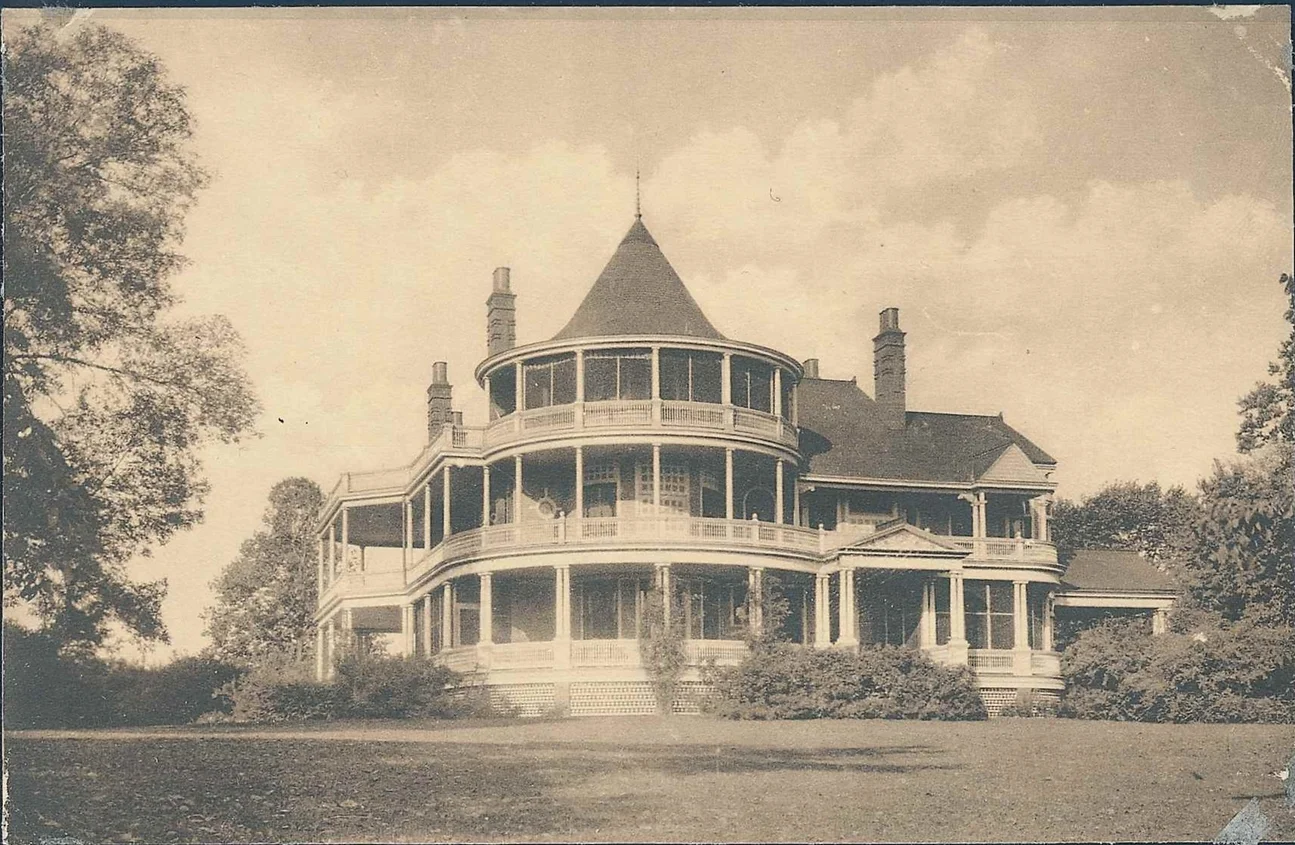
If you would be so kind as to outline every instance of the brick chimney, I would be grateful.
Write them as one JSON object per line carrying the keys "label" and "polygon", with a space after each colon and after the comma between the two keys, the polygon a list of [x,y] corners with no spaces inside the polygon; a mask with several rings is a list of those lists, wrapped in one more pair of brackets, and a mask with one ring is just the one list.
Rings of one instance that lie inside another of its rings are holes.
{"label": "brick chimney", "polygon": [[516,340],[516,296],[510,290],[510,271],[508,267],[499,267],[494,270],[492,292],[487,301],[487,356],[490,357],[514,348]]}
{"label": "brick chimney", "polygon": [[880,332],[874,339],[874,375],[875,399],[881,410],[883,420],[887,428],[902,430],[905,425],[906,402],[905,393],[905,333],[899,329],[899,309],[891,307],[880,312]]}
{"label": "brick chimney", "polygon": [[819,379],[819,359],[815,358],[810,358],[803,361],[802,365],[805,378]]}
{"label": "brick chimney", "polygon": [[432,380],[427,390],[428,437],[430,441],[439,435],[444,425],[455,422],[455,413],[452,409],[452,386],[448,380],[448,368],[446,362],[434,362]]}

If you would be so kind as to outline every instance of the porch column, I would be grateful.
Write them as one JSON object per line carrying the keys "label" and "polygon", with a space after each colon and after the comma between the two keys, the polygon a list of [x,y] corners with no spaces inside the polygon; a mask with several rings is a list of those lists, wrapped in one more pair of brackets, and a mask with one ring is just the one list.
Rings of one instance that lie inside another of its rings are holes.
{"label": "porch column", "polygon": [[748,572],[748,613],[750,629],[754,635],[759,636],[763,630],[763,575],[764,569],[760,567],[749,567]]}
{"label": "porch column", "polygon": [[1048,542],[1048,510],[1051,499],[1051,495],[1041,495],[1032,500],[1035,517],[1033,528],[1033,539]]}
{"label": "porch column", "polygon": [[854,570],[850,568],[840,569],[839,580],[839,633],[837,641],[837,646],[853,647],[858,645],[858,623],[854,590]]}
{"label": "porch column", "polygon": [[425,552],[430,551],[432,544],[432,521],[431,498],[431,485],[430,478],[424,487],[423,530],[424,548]]}
{"label": "porch column", "polygon": [[334,674],[336,659],[337,627],[335,618],[330,618],[327,624],[326,646],[327,650],[327,656],[324,668],[325,675],[324,679],[327,680],[332,678]]}
{"label": "porch column", "polygon": [[973,507],[973,552],[972,557],[982,559],[986,557],[986,545],[984,541],[987,536],[987,495],[983,492],[974,493]]}
{"label": "porch column", "polygon": [[555,578],[554,605],[554,661],[555,669],[564,669],[569,667],[571,650],[570,601],[570,571],[568,565],[554,567]]}
{"label": "porch column", "polygon": [[575,446],[575,453],[575,517],[578,519],[583,519],[584,513],[584,495],[583,491],[584,465],[583,446]]}
{"label": "porch column", "polygon": [[721,404],[725,406],[732,406],[732,382],[731,375],[732,353],[726,352],[722,354],[721,367]]}
{"label": "porch column", "polygon": [[325,540],[321,537],[318,542],[317,559],[317,597],[322,595],[326,589],[325,558]]}
{"label": "porch column", "polygon": [[[728,520],[734,520],[734,451],[732,448],[725,448],[725,490],[726,494],[725,509],[725,518]],[[729,357],[726,355],[725,360]]]}
{"label": "porch column", "polygon": [[792,490],[793,494],[793,519],[792,524],[799,527],[802,523],[801,514],[801,495],[798,476],[793,482]]}
{"label": "porch column", "polygon": [[[576,388],[575,401],[578,405],[582,405],[585,400],[584,349],[577,349],[575,353],[576,373]],[[577,413],[577,417],[582,416]]]}
{"label": "porch column", "polygon": [[490,467],[488,463],[483,465],[483,486],[482,509],[482,526],[486,527],[490,525],[491,496],[490,487],[490,478],[491,474]]}
{"label": "porch column", "polygon": [[442,471],[443,475],[442,487],[443,499],[442,519],[443,537],[448,539],[451,534],[451,480],[452,468],[449,464],[445,464]]}
{"label": "porch column", "polygon": [[336,518],[329,523],[328,546],[328,558],[329,578],[330,582],[336,579],[338,571],[337,551]]}
{"label": "porch column", "polygon": [[514,364],[515,376],[515,412],[518,416],[516,418],[516,431],[521,432],[520,416],[524,408],[524,375],[522,362],[520,360]]}
{"label": "porch column", "polygon": [[651,358],[651,416],[652,424],[657,426],[661,425],[661,401],[660,378],[660,346],[652,346],[650,350]]}
{"label": "porch column", "polygon": [[422,601],[421,610],[423,618],[422,634],[423,644],[423,653],[424,657],[430,659],[432,655],[432,627],[433,623],[432,610],[432,598],[430,593],[423,597]]}
{"label": "porch column", "polygon": [[830,644],[830,591],[829,574],[820,572],[815,575],[814,616],[815,627],[814,632],[814,645],[818,648],[827,648]]}
{"label": "porch column", "polygon": [[671,596],[672,590],[670,564],[656,564],[657,585],[663,597],[663,612],[664,622],[667,628],[671,625]]}
{"label": "porch column", "polygon": [[1045,600],[1044,607],[1043,627],[1042,636],[1043,640],[1042,647],[1044,651],[1053,652],[1055,647],[1054,638],[1055,614],[1055,598],[1054,593],[1049,592]]}
{"label": "porch column", "polygon": [[317,680],[321,682],[325,680],[325,670],[326,666],[325,661],[326,635],[325,625],[321,623],[316,625],[315,666],[315,675]]}
{"label": "porch column", "polygon": [[488,649],[493,642],[493,608],[492,573],[486,572],[479,575],[480,588],[479,599],[479,628],[478,645]]}
{"label": "porch column", "polygon": [[772,383],[773,395],[771,404],[774,416],[781,418],[782,414],[782,392],[781,388],[782,380],[782,370],[780,366],[775,366],[773,372],[773,378]]}
{"label": "porch column", "polygon": [[949,572],[950,604],[950,628],[949,655],[951,663],[967,664],[968,660],[968,644],[966,638],[963,573],[960,569]]}
{"label": "porch column", "polygon": [[660,444],[653,444],[652,449],[653,473],[653,510],[654,514],[659,514],[661,506],[661,448]]}
{"label": "porch column", "polygon": [[799,384],[798,382],[793,385],[791,396],[792,401],[791,416],[791,422],[793,426],[798,426],[799,422],[799,403],[798,399],[799,389]]}
{"label": "porch column", "polygon": [[452,581],[446,581],[443,590],[442,613],[441,623],[442,629],[442,651],[454,647],[453,637],[454,617],[454,593]]}
{"label": "porch column", "polygon": [[928,579],[923,583],[920,645],[925,648],[934,647],[937,643],[936,604],[935,595],[936,585],[934,580]]}
{"label": "porch column", "polygon": [[343,572],[350,572],[349,539],[349,509],[343,506],[342,513],[342,524],[341,549],[342,559],[341,564]]}
{"label": "porch column", "polygon": [[346,648],[358,651],[358,644],[356,638],[354,624],[354,616],[352,608],[345,608],[342,613],[344,638]]}
{"label": "porch column", "polygon": [[411,602],[401,606],[402,657],[414,657],[415,649],[414,622],[414,606]]}
{"label": "porch column", "polygon": [[514,511],[513,522],[520,524],[522,520],[523,500],[523,463],[522,456],[519,454],[514,457]]}
{"label": "porch column", "polygon": [[1014,593],[1013,615],[1014,627],[1014,672],[1019,676],[1026,676],[1030,674],[1030,653],[1028,603],[1028,582],[1022,581],[1013,581]]}
{"label": "porch column", "polygon": [[775,517],[774,522],[777,524],[784,524],[784,460],[780,458],[776,459],[775,478]]}
{"label": "porch column", "polygon": [[404,539],[404,548],[403,552],[404,568],[407,570],[413,559],[413,538],[414,534],[413,529],[413,504],[412,499],[405,501],[403,509],[405,534]]}
{"label": "porch column", "polygon": [[1168,632],[1168,611],[1164,608],[1157,608],[1154,612],[1152,618],[1152,632],[1153,636],[1159,636]]}

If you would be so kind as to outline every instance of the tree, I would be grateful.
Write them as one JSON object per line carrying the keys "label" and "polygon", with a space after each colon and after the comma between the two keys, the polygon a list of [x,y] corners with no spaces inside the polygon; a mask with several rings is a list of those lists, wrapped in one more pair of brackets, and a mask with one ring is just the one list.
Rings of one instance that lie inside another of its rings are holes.
{"label": "tree", "polygon": [[271,489],[262,528],[242,544],[239,554],[212,584],[218,600],[206,613],[212,655],[222,660],[257,666],[269,657],[282,655],[300,661],[310,654],[314,644],[312,618],[317,599],[317,545],[312,526],[324,499],[317,483],[298,477],[282,480]]}
{"label": "tree", "polygon": [[1260,623],[1295,627],[1295,486],[1292,482],[1289,455],[1280,455],[1285,446],[1255,454],[1232,465],[1216,463],[1213,475],[1201,482],[1202,517],[1197,530],[1197,552],[1190,564],[1190,592],[1197,603],[1234,621],[1246,616]]}
{"label": "tree", "polygon": [[182,88],[169,83],[159,61],[119,34],[96,24],[59,32],[43,24],[22,30],[4,45],[4,362],[3,366],[5,605],[27,605],[64,644],[98,644],[114,619],[145,639],[166,639],[159,613],[166,582],[132,583],[125,571],[126,561],[201,520],[206,486],[198,453],[210,442],[234,442],[251,430],[258,409],[241,364],[242,342],[224,317],[176,319],[170,311],[181,299],[170,280],[185,262],[179,252],[184,218],[207,177],[186,147],[193,131]]}
{"label": "tree", "polygon": [[1295,276],[1283,273],[1279,280],[1288,298],[1288,307],[1284,315],[1291,328],[1291,333],[1281,344],[1277,361],[1269,363],[1269,374],[1280,377],[1274,382],[1262,382],[1239,401],[1243,421],[1237,434],[1238,450],[1245,455],[1269,444],[1276,444],[1285,448],[1287,455],[1295,445]]}
{"label": "tree", "polygon": [[1062,499],[1054,505],[1051,520],[1051,533],[1063,557],[1068,558],[1077,548],[1108,549],[1141,552],[1149,559],[1166,568],[1172,568],[1192,554],[1195,548],[1194,529],[1200,512],[1198,502],[1180,486],[1162,490],[1158,483],[1116,482],[1077,504]]}

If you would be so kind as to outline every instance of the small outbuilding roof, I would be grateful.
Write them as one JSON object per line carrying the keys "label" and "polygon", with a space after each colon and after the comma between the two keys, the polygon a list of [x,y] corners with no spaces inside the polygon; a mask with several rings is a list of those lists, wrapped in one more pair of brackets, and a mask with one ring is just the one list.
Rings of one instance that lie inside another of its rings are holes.
{"label": "small outbuilding roof", "polygon": [[799,386],[799,419],[802,451],[809,457],[809,475],[963,483],[977,480],[1015,444],[1034,465],[1054,465],[1056,460],[997,416],[908,411],[903,429],[888,427],[876,402],[864,393],[854,381],[804,378]]}
{"label": "small outbuilding roof", "polygon": [[723,340],[723,335],[710,323],[677,274],[640,218],[636,219],[611,258],[570,320],[554,337],[554,341],[593,337],[641,335],[661,335]]}
{"label": "small outbuilding roof", "polygon": [[1092,549],[1075,550],[1062,579],[1062,590],[1109,592],[1177,592],[1176,587],[1172,579],[1136,552]]}

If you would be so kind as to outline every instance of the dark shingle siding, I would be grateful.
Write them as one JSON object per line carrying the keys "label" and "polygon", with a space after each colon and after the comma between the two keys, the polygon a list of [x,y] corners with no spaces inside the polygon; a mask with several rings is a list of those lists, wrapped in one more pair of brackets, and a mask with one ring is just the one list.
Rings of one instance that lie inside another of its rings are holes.
{"label": "dark shingle siding", "polygon": [[800,382],[799,406],[802,449],[809,457],[811,475],[961,483],[971,482],[990,467],[1005,450],[1015,442],[1035,464],[1054,464],[1056,460],[996,416],[908,412],[903,431],[886,428],[876,402],[865,394],[853,380],[805,379]]}
{"label": "dark shingle siding", "polygon": [[706,317],[641,221],[637,219],[567,325],[554,336],[553,340],[608,336],[657,335],[691,337],[718,340],[724,339]]}
{"label": "dark shingle siding", "polygon": [[1075,552],[1062,579],[1063,591],[1069,589],[1089,591],[1173,592],[1177,590],[1173,580],[1136,552],[1107,550],[1083,549]]}

